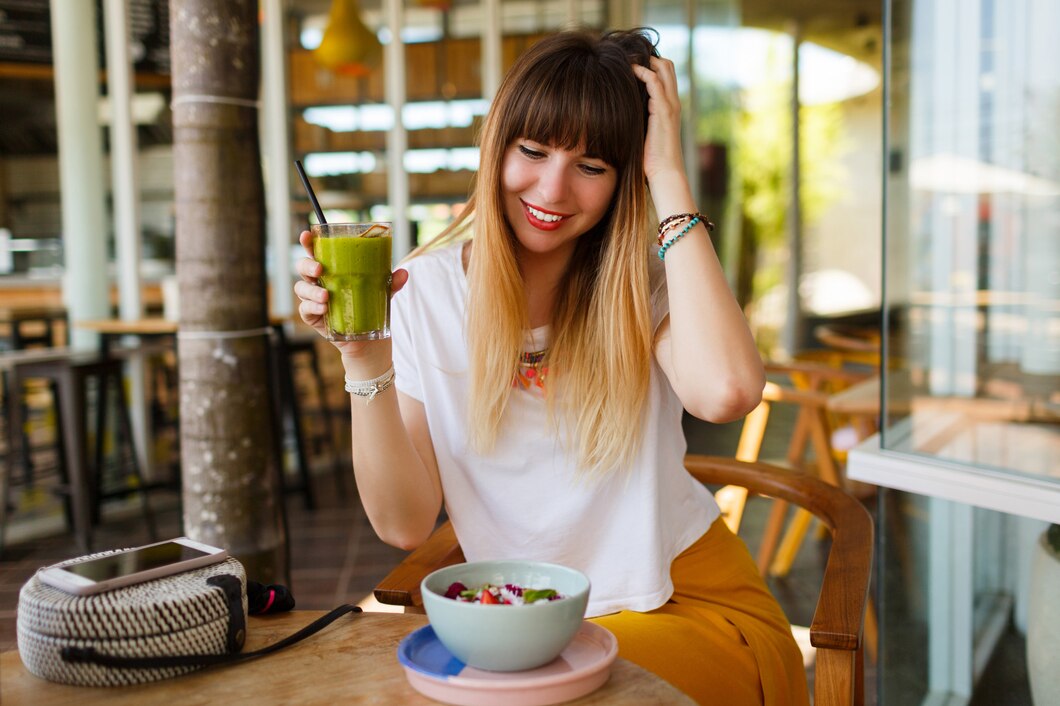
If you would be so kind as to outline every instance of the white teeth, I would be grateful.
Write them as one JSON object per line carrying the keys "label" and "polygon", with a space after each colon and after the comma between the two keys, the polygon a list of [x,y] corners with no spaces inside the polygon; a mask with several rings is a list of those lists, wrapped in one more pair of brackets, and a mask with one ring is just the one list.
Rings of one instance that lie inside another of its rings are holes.
{"label": "white teeth", "polygon": [[561,216],[545,213],[527,205],[526,208],[535,218],[545,222],[555,222],[560,220],[564,217]]}

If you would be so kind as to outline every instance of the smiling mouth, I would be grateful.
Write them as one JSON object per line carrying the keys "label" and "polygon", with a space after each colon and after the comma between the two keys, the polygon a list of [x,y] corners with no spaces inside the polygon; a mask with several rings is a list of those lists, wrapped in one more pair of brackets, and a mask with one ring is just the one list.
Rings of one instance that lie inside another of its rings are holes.
{"label": "smiling mouth", "polygon": [[521,201],[528,218],[532,224],[540,228],[551,229],[557,227],[565,219],[570,217],[570,214],[562,214],[553,212],[533,206],[524,201]]}

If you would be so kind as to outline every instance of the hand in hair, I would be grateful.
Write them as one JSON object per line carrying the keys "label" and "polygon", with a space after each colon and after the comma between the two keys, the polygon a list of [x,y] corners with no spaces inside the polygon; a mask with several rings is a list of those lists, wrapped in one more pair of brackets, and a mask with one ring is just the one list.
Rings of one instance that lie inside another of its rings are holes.
{"label": "hand in hair", "polygon": [[[318,278],[322,272],[322,265],[313,258],[313,249],[312,234],[308,231],[301,231],[299,240],[308,256],[297,263],[297,271],[301,278],[294,286],[294,293],[300,300],[298,311],[302,320],[322,336],[326,336],[325,317],[327,310],[328,292],[318,284]],[[332,341],[333,345],[346,357],[356,357],[371,349],[374,342],[354,342]],[[399,269],[392,273],[391,294],[398,292],[407,283],[408,275],[407,270]]]}
{"label": "hand in hair", "polygon": [[644,157],[644,171],[650,185],[655,178],[665,174],[685,176],[682,153],[681,135],[680,101],[674,64],[667,59],[652,56],[649,69],[636,63],[632,65],[633,73],[645,84],[648,94],[648,123]]}

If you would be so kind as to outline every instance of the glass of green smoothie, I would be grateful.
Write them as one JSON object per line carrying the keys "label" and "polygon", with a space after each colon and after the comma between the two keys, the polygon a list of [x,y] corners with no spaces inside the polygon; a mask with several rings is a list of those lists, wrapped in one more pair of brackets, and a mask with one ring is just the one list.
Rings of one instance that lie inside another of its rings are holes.
{"label": "glass of green smoothie", "polygon": [[389,338],[391,279],[392,228],[390,223],[339,223],[311,224],[310,229],[313,236],[313,255],[323,268],[318,282],[329,292],[326,319],[327,340],[340,341],[371,340]]}

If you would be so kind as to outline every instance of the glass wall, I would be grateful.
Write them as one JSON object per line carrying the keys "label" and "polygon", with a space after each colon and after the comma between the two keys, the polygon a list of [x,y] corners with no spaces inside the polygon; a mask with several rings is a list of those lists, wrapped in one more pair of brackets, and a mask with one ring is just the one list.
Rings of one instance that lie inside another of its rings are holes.
{"label": "glass wall", "polygon": [[[884,291],[886,322],[881,449],[913,470],[896,487],[918,485],[917,494],[881,490],[880,537],[881,704],[946,703],[1030,703],[1023,668],[1030,558],[1045,519],[1060,509],[1032,508],[1034,497],[1060,488],[1060,200],[1060,45],[1054,36],[1060,24],[1060,3],[1050,0],[890,0],[888,28]],[[1014,687],[999,697],[987,666],[994,659],[1015,667]]]}
{"label": "glass wall", "polygon": [[1060,219],[1060,49],[1054,35],[1060,24],[1060,4],[1049,0],[975,0],[894,0],[892,5],[886,303],[896,327],[887,339],[890,367],[887,379],[884,448],[926,454],[1002,471],[1060,478],[1056,461],[1060,447]]}

